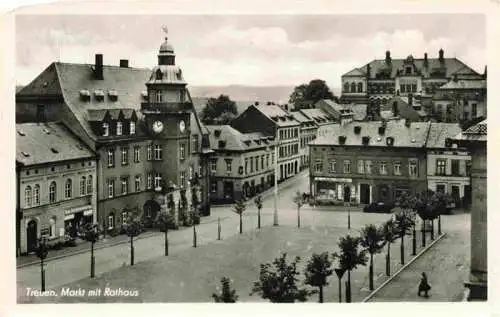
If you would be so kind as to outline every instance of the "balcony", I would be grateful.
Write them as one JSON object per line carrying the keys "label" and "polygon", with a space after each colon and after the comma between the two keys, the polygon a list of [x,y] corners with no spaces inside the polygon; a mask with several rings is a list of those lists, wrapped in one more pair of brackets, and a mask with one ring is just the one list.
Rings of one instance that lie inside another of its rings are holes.
{"label": "balcony", "polygon": [[144,113],[159,113],[163,114],[170,113],[190,113],[193,107],[191,103],[183,102],[163,102],[159,103],[155,102],[142,102],[141,105],[141,111]]}

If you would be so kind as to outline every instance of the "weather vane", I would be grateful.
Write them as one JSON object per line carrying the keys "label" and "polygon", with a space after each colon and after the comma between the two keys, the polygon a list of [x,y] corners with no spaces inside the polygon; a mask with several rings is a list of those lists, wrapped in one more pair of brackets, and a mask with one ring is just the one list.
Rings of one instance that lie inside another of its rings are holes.
{"label": "weather vane", "polygon": [[168,27],[166,26],[162,26],[162,29],[166,35],[166,39],[168,35]]}

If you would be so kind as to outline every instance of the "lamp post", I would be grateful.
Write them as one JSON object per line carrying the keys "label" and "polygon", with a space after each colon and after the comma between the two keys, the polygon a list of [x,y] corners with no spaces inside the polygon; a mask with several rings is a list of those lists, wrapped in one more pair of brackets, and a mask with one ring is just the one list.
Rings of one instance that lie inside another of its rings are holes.
{"label": "lamp post", "polygon": [[[274,181],[274,207],[273,224],[274,226],[278,226],[278,212],[277,208],[278,194],[278,148],[280,144],[280,142],[275,142],[274,154],[275,158],[275,162],[274,176],[275,174]],[[275,139],[278,139],[279,135],[276,129],[276,135]]]}
{"label": "lamp post", "polygon": [[348,213],[348,228],[350,231],[351,227],[351,219],[350,208],[350,204],[348,201],[347,205]]}
{"label": "lamp post", "polygon": [[48,249],[46,243],[46,239],[47,238],[43,237],[39,239],[38,249],[37,247],[36,254],[39,259],[40,257],[41,263],[40,261],[41,269],[41,291],[44,292],[45,290],[45,274],[44,259],[47,257],[48,253]]}
{"label": "lamp post", "polygon": [[413,232],[412,243],[412,255],[415,256],[416,254],[416,217],[416,213],[412,212],[411,215],[413,222],[413,227],[412,234]]}

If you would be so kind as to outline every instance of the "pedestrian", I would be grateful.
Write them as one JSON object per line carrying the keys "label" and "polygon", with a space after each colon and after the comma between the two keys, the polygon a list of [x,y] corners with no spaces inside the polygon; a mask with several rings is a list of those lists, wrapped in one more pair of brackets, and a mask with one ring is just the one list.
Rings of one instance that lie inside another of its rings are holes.
{"label": "pedestrian", "polygon": [[423,272],[422,275],[419,285],[418,290],[418,296],[421,296],[421,293],[424,292],[424,297],[429,297],[428,292],[431,288],[431,286],[428,282],[427,276],[425,272]]}

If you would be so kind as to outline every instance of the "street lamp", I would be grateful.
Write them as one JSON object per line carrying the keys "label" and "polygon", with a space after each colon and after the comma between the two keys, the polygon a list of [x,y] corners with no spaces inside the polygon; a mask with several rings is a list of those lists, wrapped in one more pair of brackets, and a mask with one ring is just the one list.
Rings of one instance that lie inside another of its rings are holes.
{"label": "street lamp", "polygon": [[94,246],[96,241],[98,240],[100,232],[99,233],[99,228],[97,224],[89,224],[85,229],[84,238],[85,240],[90,242],[91,244],[91,257],[90,261],[91,268],[90,277],[93,278],[95,277],[95,265]]}
{"label": "street lamp", "polygon": [[[274,152],[275,160],[274,165],[275,163],[274,180],[274,211],[273,224],[274,226],[278,226],[278,212],[277,208],[278,194],[278,147],[282,144],[278,141],[276,142],[275,143]],[[279,136],[276,129],[276,135],[275,139],[277,140]]]}
{"label": "street lamp", "polygon": [[47,257],[48,253],[48,248],[46,242],[46,237],[43,237],[39,239],[39,241],[38,246],[36,250],[36,254],[39,259],[40,257],[41,263],[40,261],[41,269],[41,291],[44,292],[45,290],[45,274],[44,259]]}

